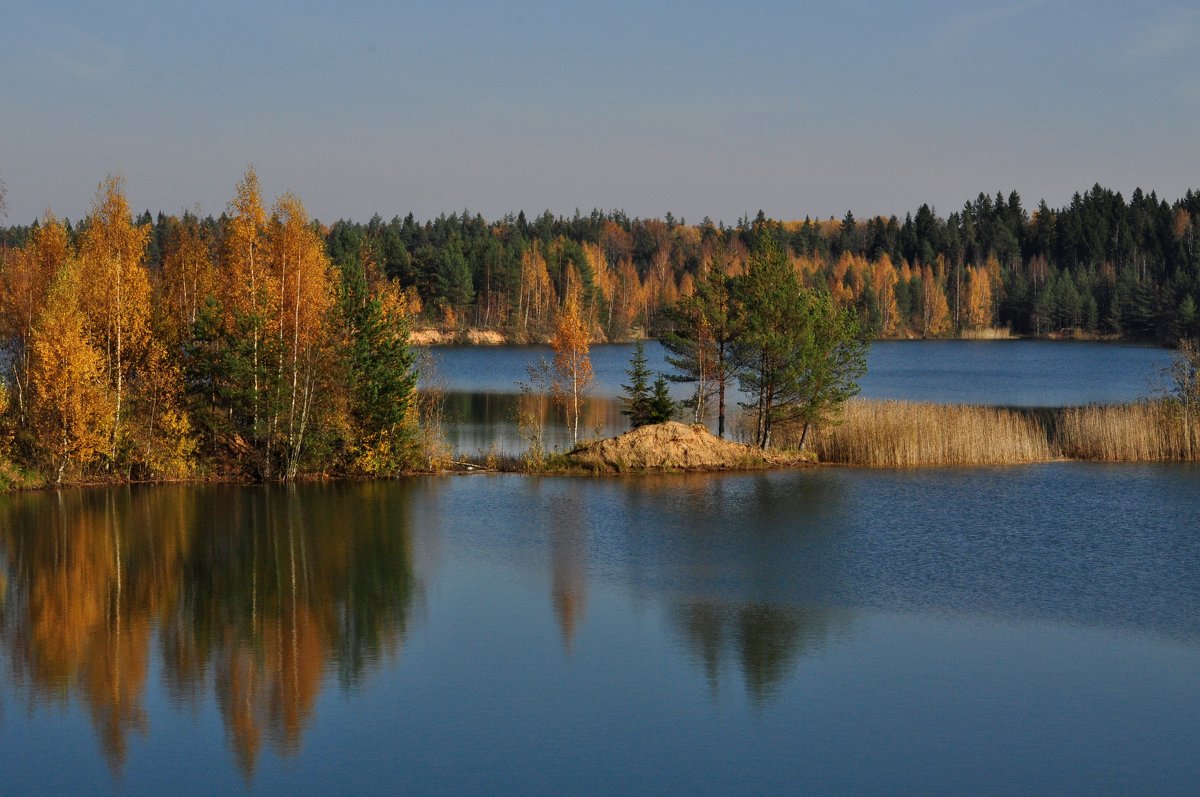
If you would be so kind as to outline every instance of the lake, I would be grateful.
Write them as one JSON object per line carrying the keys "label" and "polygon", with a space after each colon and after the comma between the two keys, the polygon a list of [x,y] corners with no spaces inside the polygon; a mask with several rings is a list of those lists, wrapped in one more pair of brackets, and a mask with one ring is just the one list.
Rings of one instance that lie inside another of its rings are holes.
{"label": "lake", "polygon": [[[1160,348],[1113,343],[1021,340],[955,341],[885,341],[872,344],[868,357],[868,373],[861,383],[863,398],[1031,407],[1126,402],[1158,394],[1163,390],[1163,371],[1170,362],[1170,352]],[[427,380],[441,385],[446,392],[446,438],[455,450],[470,456],[494,446],[503,453],[518,454],[528,446],[516,423],[521,400],[518,383],[529,383],[527,366],[543,358],[552,360],[553,352],[548,346],[506,346],[498,347],[443,347],[427,350],[432,361]],[[585,410],[580,427],[589,435],[608,436],[628,428],[618,400],[634,348],[631,343],[593,346],[594,399]],[[545,401],[533,403],[536,416],[541,420],[546,448],[569,449],[571,436],[555,410]],[[651,371],[670,373],[661,345],[652,340],[645,346]],[[737,438],[737,394],[728,398],[731,436]],[[672,393],[678,400],[690,396],[690,386],[674,383]],[[715,418],[708,422],[715,431]]]}
{"label": "lake", "polygon": [[[1200,466],[1054,463],[1010,468],[895,470],[828,468],[749,474],[684,474],[607,478],[488,475],[256,487],[216,485],[82,489],[0,496],[0,793],[687,794],[1195,794],[1200,762]],[[1021,342],[876,344],[864,395],[1028,405],[1128,400],[1146,394],[1168,354],[1155,348]],[[447,395],[447,431],[470,451],[501,439],[516,447],[513,392],[504,392],[536,348],[438,350]],[[601,395],[589,423],[620,428],[616,396],[630,347],[594,349]],[[553,408],[541,405],[547,429],[555,429]]]}
{"label": "lake", "polygon": [[[1161,348],[1119,343],[1029,340],[945,341],[883,341],[872,343],[868,356],[868,373],[861,383],[863,398],[1017,406],[1059,406],[1132,401],[1152,394],[1162,387],[1162,370],[1170,363],[1171,352]],[[518,382],[529,382],[527,367],[542,358],[552,362],[553,353],[549,346],[441,347],[426,350],[435,362],[434,374],[449,391],[464,393],[518,393]],[[634,344],[609,344],[592,346],[591,356],[595,378],[594,393],[600,398],[620,397]],[[647,341],[646,351],[651,371],[665,373],[671,372],[660,343]],[[690,394],[686,385],[675,385],[674,394],[681,398]]]}
{"label": "lake", "polygon": [[678,475],[609,479],[488,475],[286,487],[166,486],[0,496],[0,769],[5,793],[343,793],[544,794],[919,793],[1194,794],[1200,766],[1200,475],[1197,466],[1049,465],[1001,469],[885,471],[843,468],[733,475]]}

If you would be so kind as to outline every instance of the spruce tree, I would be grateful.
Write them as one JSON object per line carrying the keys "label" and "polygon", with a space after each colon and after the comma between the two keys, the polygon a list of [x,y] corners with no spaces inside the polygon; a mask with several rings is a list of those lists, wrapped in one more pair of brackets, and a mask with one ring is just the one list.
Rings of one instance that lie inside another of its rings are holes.
{"label": "spruce tree", "polygon": [[676,403],[670,396],[666,379],[660,375],[655,381],[652,395],[649,400],[647,414],[647,424],[663,423],[672,419],[676,409]]}
{"label": "spruce tree", "polygon": [[650,372],[646,359],[644,342],[638,341],[627,371],[631,384],[621,386],[624,392],[621,413],[629,418],[630,427],[635,429],[653,422],[650,418],[652,397],[649,385]]}
{"label": "spruce tree", "polygon": [[412,431],[406,423],[406,415],[414,399],[417,375],[414,366],[414,356],[408,345],[407,323],[402,316],[385,308],[378,289],[372,291],[366,269],[359,257],[351,257],[342,264],[339,304],[347,345],[343,355],[351,402],[349,410],[361,442],[372,444],[386,442],[394,460],[385,464],[384,471],[403,468],[406,449],[412,445]]}

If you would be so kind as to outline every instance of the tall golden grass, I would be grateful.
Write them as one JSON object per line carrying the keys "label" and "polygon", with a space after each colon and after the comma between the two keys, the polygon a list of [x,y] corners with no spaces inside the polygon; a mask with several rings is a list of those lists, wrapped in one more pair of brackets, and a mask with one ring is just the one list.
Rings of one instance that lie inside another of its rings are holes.
{"label": "tall golden grass", "polygon": [[1195,417],[1187,424],[1179,405],[1166,401],[1148,401],[1125,405],[1106,405],[1064,408],[1054,415],[1054,442],[1065,458],[1102,461],[1165,461],[1196,460],[1200,450]]}
{"label": "tall golden grass", "polygon": [[1186,435],[1184,419],[1176,406],[1166,401],[1044,409],[1024,409],[963,405],[946,405],[893,401],[854,400],[847,404],[841,423],[817,431],[812,444],[821,461],[865,466],[898,467],[1018,464],[1066,459],[1106,461],[1145,461],[1196,460],[1200,450],[1194,418]]}
{"label": "tall golden grass", "polygon": [[960,337],[969,340],[991,340],[1012,339],[1016,336],[1013,335],[1010,327],[981,327],[981,328],[961,330]]}

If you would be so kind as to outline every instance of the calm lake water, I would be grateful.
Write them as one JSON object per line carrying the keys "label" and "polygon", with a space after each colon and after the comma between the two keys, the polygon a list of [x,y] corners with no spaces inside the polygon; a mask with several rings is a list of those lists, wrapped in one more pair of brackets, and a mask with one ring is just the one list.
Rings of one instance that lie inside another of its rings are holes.
{"label": "calm lake water", "polygon": [[[842,468],[732,475],[673,475],[596,479],[485,475],[283,487],[171,486],[0,495],[0,793],[753,794],[1196,794],[1200,758],[1200,466],[1057,464],[996,469],[875,470]],[[1125,400],[1149,393],[1167,352],[1087,343],[877,343],[863,394],[880,397],[1033,405]],[[439,349],[440,371],[449,388],[447,434],[464,451],[519,445],[512,385],[537,349]],[[601,396],[586,424],[616,430],[623,425],[615,400],[631,348],[594,349]],[[562,432],[549,405],[541,405],[550,440]]]}
{"label": "calm lake water", "polygon": [[0,496],[0,768],[3,793],[222,793],[663,794],[896,793],[1195,794],[1200,762],[1200,467],[1057,464],[1003,469],[897,471],[830,469],[739,475],[685,475],[612,479],[477,476],[283,487],[159,487]]}
{"label": "calm lake water", "polygon": [[[1163,369],[1170,363],[1170,351],[1158,348],[1111,343],[1011,340],[1007,341],[891,341],[874,343],[869,351],[867,376],[861,382],[863,398],[1017,406],[1057,406],[1131,401],[1154,395],[1163,389]],[[519,453],[527,446],[518,429],[519,382],[529,382],[527,366],[541,358],[552,359],[552,349],[544,346],[506,346],[502,347],[445,347],[429,350],[436,366],[430,374],[447,389],[447,439],[456,450],[471,455],[495,445],[505,453]],[[628,428],[618,402],[634,348],[632,344],[593,346],[594,398],[581,423],[587,434],[612,435]],[[544,402],[536,410],[543,423],[546,448],[570,448],[570,436],[554,409]],[[647,342],[647,357],[653,372],[670,372],[661,345]],[[736,437],[737,396],[729,396],[730,432]],[[691,386],[675,384],[671,391],[679,400],[690,395]]]}

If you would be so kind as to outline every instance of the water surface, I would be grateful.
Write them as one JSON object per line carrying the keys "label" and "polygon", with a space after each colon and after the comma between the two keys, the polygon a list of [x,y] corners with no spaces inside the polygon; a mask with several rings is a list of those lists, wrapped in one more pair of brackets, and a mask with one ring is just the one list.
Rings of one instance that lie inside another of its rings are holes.
{"label": "water surface", "polygon": [[[1026,340],[946,341],[883,341],[870,345],[867,376],[861,381],[863,397],[921,401],[1019,406],[1056,406],[1132,401],[1149,395],[1161,388],[1163,370],[1170,362],[1170,352],[1160,348],[1119,343]],[[543,358],[552,361],[553,351],[547,346],[501,346],[497,347],[440,347],[429,350],[437,364],[437,373],[449,391],[468,393],[516,393],[518,382],[528,382],[527,366]],[[597,397],[616,397],[621,395],[634,344],[593,345],[591,352]],[[662,346],[650,340],[645,347],[651,371],[671,373]],[[686,386],[675,386],[679,398],[688,395]]]}
{"label": "water surface", "polygon": [[[868,358],[868,372],[861,382],[863,398],[1013,406],[1042,407],[1133,401],[1163,392],[1163,371],[1171,357],[1165,349],[1114,343],[1018,340],[996,341],[889,341],[873,343]],[[529,438],[518,429],[517,418],[521,405],[518,383],[529,383],[527,366],[543,358],[552,360],[552,351],[546,346],[505,346],[497,347],[447,347],[430,350],[436,366],[431,376],[448,390],[446,438],[457,451],[470,456],[495,446],[501,452],[515,454],[525,450]],[[618,402],[634,346],[622,344],[593,346],[594,397],[580,424],[584,435],[609,436],[628,428]],[[572,439],[558,412],[545,401],[533,405],[547,449],[570,449]],[[651,371],[670,373],[662,347],[653,340],[646,347]],[[730,390],[728,429],[732,437],[739,438],[738,401],[746,398]],[[674,383],[672,393],[678,400],[689,397],[691,386]],[[707,421],[715,431],[715,417]]]}
{"label": "water surface", "polygon": [[284,487],[168,487],[0,496],[0,770],[10,793],[176,792],[537,794],[922,793],[1194,793],[1200,764],[1200,468],[1056,464],[1008,469],[897,471],[822,469],[780,473],[599,479],[481,476]]}

